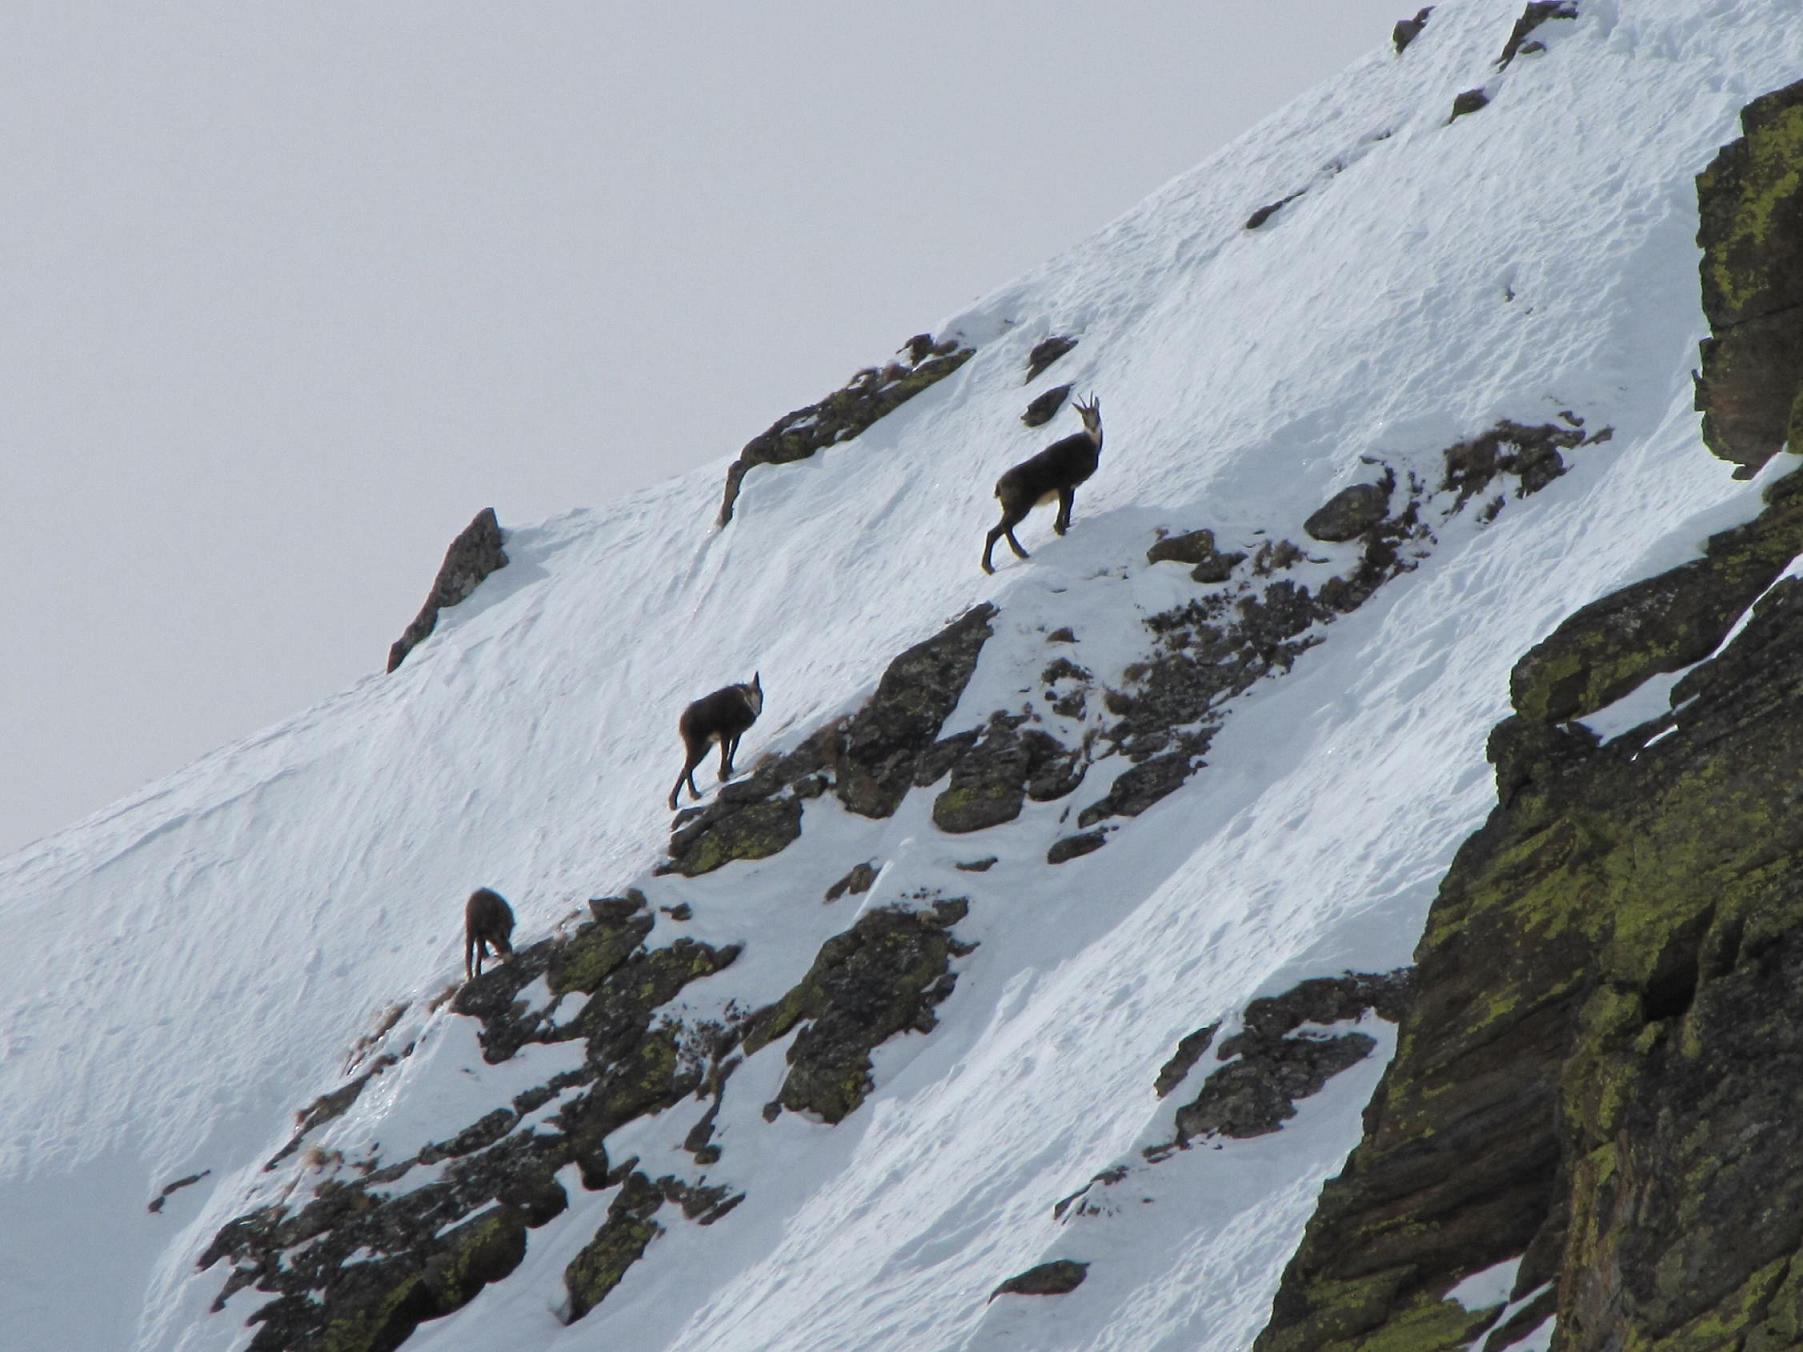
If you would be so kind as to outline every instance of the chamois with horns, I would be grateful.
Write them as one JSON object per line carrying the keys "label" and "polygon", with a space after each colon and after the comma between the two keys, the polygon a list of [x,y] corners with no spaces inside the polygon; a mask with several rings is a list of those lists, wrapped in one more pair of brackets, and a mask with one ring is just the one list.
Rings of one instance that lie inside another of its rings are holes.
{"label": "chamois with horns", "polygon": [[1084,423],[1083,431],[1063,438],[1002,474],[994,492],[1002,507],[1001,521],[988,532],[982,562],[985,573],[994,573],[991,556],[996,541],[1004,536],[1017,557],[1025,559],[1029,557],[1014,535],[1014,529],[1034,507],[1057,499],[1059,509],[1052,529],[1061,537],[1069,528],[1075,488],[1093,475],[1097,468],[1104,439],[1098,398],[1092,394],[1088,402],[1078,401],[1073,405]]}
{"label": "chamois with horns", "polygon": [[711,744],[718,743],[721,749],[719,778],[723,783],[733,775],[732,760],[744,732],[754,723],[761,712],[764,700],[760,673],[754,673],[753,682],[734,684],[715,691],[689,704],[680,717],[679,729],[685,748],[685,764],[669,797],[670,810],[676,810],[682,786],[686,783],[693,798],[699,799],[701,795],[693,780],[694,768],[704,759]]}
{"label": "chamois with horns", "polygon": [[484,887],[472,892],[466,904],[466,925],[465,958],[466,980],[481,976],[483,961],[491,947],[497,955],[512,955],[510,936],[515,923],[512,911],[505,899],[497,891]]}

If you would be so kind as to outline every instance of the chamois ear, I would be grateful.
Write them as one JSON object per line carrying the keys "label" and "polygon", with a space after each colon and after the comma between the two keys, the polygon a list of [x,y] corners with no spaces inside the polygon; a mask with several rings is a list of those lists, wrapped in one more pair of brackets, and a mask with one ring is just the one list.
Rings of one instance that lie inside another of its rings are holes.
{"label": "chamois ear", "polygon": [[761,673],[754,672],[754,679],[752,684],[753,688],[757,690],[761,693]]}

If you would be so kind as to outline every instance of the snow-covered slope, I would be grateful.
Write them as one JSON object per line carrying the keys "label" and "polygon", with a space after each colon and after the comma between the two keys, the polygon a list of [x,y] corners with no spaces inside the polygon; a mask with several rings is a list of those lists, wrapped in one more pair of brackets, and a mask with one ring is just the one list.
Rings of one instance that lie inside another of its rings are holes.
{"label": "snow-covered slope", "polygon": [[[470,1022],[427,1005],[455,976],[462,896],[484,883],[508,895],[530,940],[593,897],[631,885],[695,913],[652,934],[745,943],[745,957],[688,998],[755,1007],[786,991],[853,911],[929,888],[970,898],[970,954],[934,1031],[880,1049],[873,1098],[839,1126],[759,1115],[783,1071],[776,1048],[746,1061],[721,1111],[722,1175],[748,1199],[716,1226],[674,1225],[600,1309],[566,1330],[555,1318],[564,1266],[600,1222],[608,1197],[576,1192],[513,1276],[411,1340],[428,1349],[614,1344],[639,1348],[1246,1347],[1320,1186],[1353,1141],[1377,1061],[1346,1072],[1279,1134],[1138,1166],[1108,1213],[1055,1221],[1052,1203],[1172,1131],[1150,1083],[1180,1037],[1302,977],[1405,963],[1444,865],[1492,801],[1482,749],[1513,659],[1577,604],[1679,559],[1758,500],[1699,445],[1689,377],[1700,335],[1692,177],[1733,130],[1739,107],[1803,67],[1803,26],[1768,0],[1583,0],[1581,16],[1542,29],[1547,49],[1495,70],[1516,0],[1446,0],[1401,59],[1386,45],[1071,252],[939,326],[978,349],[967,365],[855,439],[801,464],[752,470],[729,528],[713,528],[723,463],[612,505],[509,532],[510,566],[486,581],[403,665],[1,862],[0,911],[14,956],[0,1015],[0,1327],[23,1349],[240,1346],[254,1292],[209,1315],[221,1278],[193,1264],[218,1227],[282,1178],[263,1172],[304,1103],[338,1084],[350,1045],[396,1003],[420,1050],[335,1126],[329,1146],[397,1148],[457,1129],[519,1071],[481,1063]],[[1376,457],[1437,484],[1444,448],[1503,419],[1543,424],[1568,409],[1614,438],[1572,456],[1572,472],[1480,528],[1472,511],[1434,524],[1438,546],[1296,663],[1237,701],[1203,771],[1081,860],[1044,865],[1068,800],[970,838],[939,833],[918,789],[892,819],[871,822],[818,799],[793,850],[693,880],[648,877],[664,843],[678,709],[693,695],[760,669],[769,702],[742,755],[789,745],[866,694],[890,657],[982,599],[998,603],[996,631],[947,733],[1020,701],[1047,658],[1046,630],[1072,627],[1076,659],[1111,686],[1146,645],[1139,619],[1199,594],[1182,570],[1143,562],[1156,528],[1211,527],[1225,548],[1286,534]],[[1023,532],[1033,560],[978,570],[996,473],[1069,426],[1025,431],[1018,416],[1034,390],[1064,380],[1103,395],[1108,447],[1062,541],[1035,515]],[[984,1302],[999,1280],[1051,1256],[1089,1261],[1088,1281],[1062,1300]],[[610,1153],[672,1151],[700,1107],[632,1126]],[[1021,384],[1029,348],[1053,332],[1081,341],[1032,391]],[[885,863],[870,894],[825,908],[824,887],[865,858]],[[1454,95],[1481,84],[1492,103],[1448,125]],[[1310,190],[1253,232],[1246,215],[1305,186]],[[144,1205],[170,1180],[205,1171],[154,1215]],[[980,876],[952,866],[991,853],[1000,861]]]}

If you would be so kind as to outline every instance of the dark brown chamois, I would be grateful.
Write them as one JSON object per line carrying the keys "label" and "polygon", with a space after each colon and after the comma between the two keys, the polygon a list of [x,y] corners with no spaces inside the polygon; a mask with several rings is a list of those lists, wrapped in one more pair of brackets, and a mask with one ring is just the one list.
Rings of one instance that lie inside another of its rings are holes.
{"label": "dark brown chamois", "polygon": [[465,922],[465,958],[466,980],[482,975],[483,961],[491,947],[497,955],[512,955],[510,935],[515,923],[512,911],[505,899],[492,889],[482,887],[473,892],[466,903]]}
{"label": "dark brown chamois", "polygon": [[1005,472],[996,483],[995,495],[1002,505],[1002,519],[987,535],[982,565],[986,573],[993,573],[991,554],[997,540],[1004,537],[1018,558],[1030,557],[1014,536],[1014,529],[1035,506],[1057,499],[1059,510],[1052,529],[1061,537],[1069,528],[1075,488],[1095,473],[1104,440],[1098,399],[1092,395],[1088,403],[1077,401],[1074,406],[1084,422],[1084,430],[1060,440]]}
{"label": "dark brown chamois", "polygon": [[705,758],[709,745],[717,742],[721,749],[719,778],[723,783],[733,775],[732,761],[742,735],[757,719],[763,706],[761,675],[755,672],[753,682],[735,684],[715,691],[689,704],[679,719],[679,731],[685,747],[685,764],[669,797],[670,810],[676,810],[680,793],[685,781],[693,798],[702,797],[693,780],[694,768]]}

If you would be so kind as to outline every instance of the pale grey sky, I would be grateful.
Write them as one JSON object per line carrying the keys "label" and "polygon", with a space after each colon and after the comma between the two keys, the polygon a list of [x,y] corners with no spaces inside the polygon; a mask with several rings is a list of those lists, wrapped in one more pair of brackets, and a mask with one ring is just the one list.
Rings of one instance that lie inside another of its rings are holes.
{"label": "pale grey sky", "polygon": [[202,754],[382,669],[388,647],[422,602],[446,544],[478,509],[493,504],[505,526],[609,499],[737,448],[785,411],[818,398],[916,332],[1081,238],[1299,92],[1380,44],[1415,0],[1148,0],[1144,3],[697,4],[94,4],[11,0],[0,42],[0,158],[9,191],[0,220],[0,522],[12,547],[0,615],[0,852],[56,829]]}

